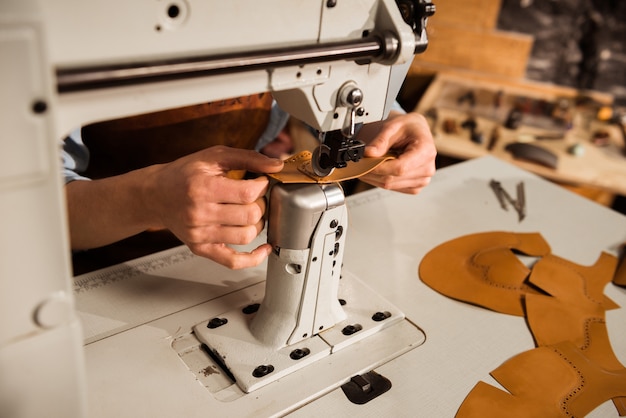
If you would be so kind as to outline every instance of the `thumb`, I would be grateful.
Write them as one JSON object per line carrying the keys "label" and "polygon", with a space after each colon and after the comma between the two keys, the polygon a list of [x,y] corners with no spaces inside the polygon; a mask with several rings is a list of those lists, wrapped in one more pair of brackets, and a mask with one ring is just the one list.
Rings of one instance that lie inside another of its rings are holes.
{"label": "thumb", "polygon": [[231,148],[226,148],[224,152],[220,153],[219,157],[219,162],[221,166],[225,171],[238,170],[244,170],[259,173],[272,173],[281,171],[284,164],[282,160],[268,157],[256,151]]}
{"label": "thumb", "polygon": [[364,152],[364,157],[380,157],[384,155],[388,151],[389,147],[388,141],[387,141],[385,136],[379,135],[368,144],[366,146]]}

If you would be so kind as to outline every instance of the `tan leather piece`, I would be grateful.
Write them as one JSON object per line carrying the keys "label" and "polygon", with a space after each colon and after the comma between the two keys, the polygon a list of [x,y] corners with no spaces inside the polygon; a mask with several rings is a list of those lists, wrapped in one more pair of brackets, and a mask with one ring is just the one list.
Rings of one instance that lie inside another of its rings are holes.
{"label": "tan leather piece", "polygon": [[[617,268],[612,282],[616,285],[626,287],[626,254],[622,254]],[[622,247],[622,252],[626,252],[626,243]]]}
{"label": "tan leather piece", "polygon": [[317,176],[312,170],[311,165],[312,153],[309,151],[303,151],[285,160],[285,164],[283,170],[278,173],[267,174],[271,177],[283,183],[335,183],[360,177],[375,169],[379,165],[388,160],[396,158],[394,155],[390,154],[377,158],[371,158],[367,157],[363,158],[357,162],[349,162],[345,168],[336,168],[330,175],[323,177]]}
{"label": "tan leather piece", "polygon": [[490,374],[508,391],[508,393],[482,382],[476,385],[464,400],[456,415],[457,418],[474,417],[488,418],[513,417],[583,417],[608,399],[624,397],[626,393],[626,370],[608,371],[586,356],[570,342],[564,342],[551,346],[541,347],[521,353],[507,361]]}
{"label": "tan leather piece", "polygon": [[[502,312],[502,292],[499,296],[492,288],[496,286],[514,296],[521,307],[517,314],[525,315],[536,342],[540,348],[552,350],[558,357],[548,351],[536,349],[516,356],[490,374],[511,393],[502,391],[483,382],[479,382],[466,398],[458,412],[457,417],[506,417],[549,416],[568,417],[585,415],[607,399],[612,399],[621,417],[626,415],[626,370],[612,351],[605,320],[605,310],[619,308],[617,304],[604,295],[604,288],[615,276],[617,258],[604,252],[592,266],[582,266],[551,254],[546,244],[546,251],[530,270],[518,262],[511,249],[529,253],[509,241],[517,235],[523,240],[523,234],[495,232],[469,235],[441,244],[425,256],[420,265],[420,276],[425,283],[449,297],[473,303]],[[482,289],[483,295],[477,296],[477,286]],[[543,241],[540,235],[535,240]]]}
{"label": "tan leather piece", "polygon": [[604,322],[606,310],[618,308],[617,304],[604,295],[604,287],[611,281],[616,263],[616,258],[609,254],[603,252],[593,266],[582,266],[551,254],[545,256],[535,264],[529,279],[532,283],[549,294],[548,296],[529,294],[525,299],[528,323],[537,345],[549,345],[569,340],[581,349],[590,343],[589,327],[591,322]]}
{"label": "tan leather piece", "polygon": [[516,233],[500,231],[472,234],[448,241],[436,247],[424,256],[419,267],[419,274],[422,281],[435,290],[449,297],[481,306],[500,312],[520,316],[524,315],[523,300],[526,294],[536,294],[540,293],[525,282],[531,271],[515,256],[512,249],[531,256],[544,256],[550,253],[550,247],[539,233]]}
{"label": "tan leather piece", "polygon": [[[529,280],[552,296],[528,295],[525,300],[529,327],[538,346],[546,346],[565,341],[571,342],[588,358],[603,368],[610,371],[623,371],[624,367],[616,357],[611,346],[605,320],[605,311],[620,307],[603,294],[603,289],[612,280],[617,262],[616,257],[603,252],[593,266],[582,266],[549,254],[536,263]],[[626,398],[615,398],[613,402],[621,416],[626,415]]]}
{"label": "tan leather piece", "polygon": [[[584,344],[579,348],[584,355],[601,367],[609,371],[624,371],[624,367],[615,355],[610,343],[605,320],[599,320],[589,319],[585,325],[585,334],[587,338]],[[626,397],[614,397],[612,400],[618,412],[619,416],[626,416]]]}
{"label": "tan leather piece", "polygon": [[618,411],[619,416],[626,416],[626,397],[617,397],[612,399],[615,406]]}

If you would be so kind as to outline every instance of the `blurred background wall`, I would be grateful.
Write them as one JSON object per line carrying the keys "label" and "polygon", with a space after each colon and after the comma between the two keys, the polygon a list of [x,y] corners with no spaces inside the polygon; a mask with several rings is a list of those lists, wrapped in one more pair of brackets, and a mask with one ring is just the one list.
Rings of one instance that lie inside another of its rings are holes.
{"label": "blurred background wall", "polygon": [[499,30],[525,33],[533,36],[534,40],[526,69],[526,75],[528,79],[548,82],[585,89],[594,89],[612,94],[620,106],[626,106],[626,1],[622,0],[501,0],[501,6],[496,26]]}

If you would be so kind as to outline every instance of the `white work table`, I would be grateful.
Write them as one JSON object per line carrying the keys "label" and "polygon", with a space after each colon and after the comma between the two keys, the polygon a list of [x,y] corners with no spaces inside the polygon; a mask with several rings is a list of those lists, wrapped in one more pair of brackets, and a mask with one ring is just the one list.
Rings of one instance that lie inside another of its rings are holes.
{"label": "white work table", "polygon": [[[190,254],[186,248],[180,247],[75,278],[76,304],[84,328],[89,410],[91,417],[141,417],[272,416],[290,412],[292,416],[453,417],[469,391],[480,380],[499,386],[488,374],[506,360],[535,346],[524,318],[497,313],[447,298],[428,287],[418,277],[418,266],[423,256],[438,244],[471,233],[495,231],[540,232],[554,254],[580,264],[592,265],[603,251],[615,254],[626,238],[626,217],[492,157],[483,157],[438,170],[431,184],[416,197],[375,189],[348,197],[350,220],[343,267],[399,308],[427,336],[424,343],[374,368],[394,385],[388,392],[362,406],[349,402],[338,385],[350,379],[353,373],[341,371],[354,360],[337,352],[321,365],[310,367],[246,395],[227,384],[214,394],[204,387],[172,348],[172,342],[189,335],[192,326],[263,295],[264,267],[234,272]],[[616,356],[626,365],[626,290],[609,283],[604,293],[623,308],[606,312],[609,335]],[[514,196],[517,182],[525,183],[527,215],[520,223],[514,210],[503,211],[489,185],[490,179],[498,180]],[[611,402],[604,403],[591,414],[596,417],[618,416]]]}

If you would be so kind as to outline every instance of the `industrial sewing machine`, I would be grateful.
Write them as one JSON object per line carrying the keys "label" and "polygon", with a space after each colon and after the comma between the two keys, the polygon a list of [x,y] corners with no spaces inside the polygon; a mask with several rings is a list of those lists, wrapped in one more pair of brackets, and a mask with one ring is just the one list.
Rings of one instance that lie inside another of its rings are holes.
{"label": "industrial sewing machine", "polygon": [[[0,158],[0,212],[2,227],[0,242],[0,410],[10,416],[80,416],[86,413],[80,326],[74,312],[66,219],[59,164],[59,140],[74,128],[87,123],[260,92],[270,91],[283,109],[320,132],[323,143],[314,153],[313,167],[320,177],[363,157],[363,145],[353,138],[355,125],[385,119],[415,54],[426,50],[426,21],[435,11],[429,0],[276,0],[260,1],[140,0],[133,1],[37,0],[8,0],[0,5],[0,72],[3,88],[0,103],[3,130]],[[272,191],[268,240],[276,249],[269,259],[266,296],[252,324],[242,321],[236,335],[210,331],[236,328],[218,325],[222,318],[211,318],[196,327],[195,333],[234,374],[245,392],[251,391],[293,370],[264,360],[253,371],[229,362],[240,352],[249,357],[248,334],[253,335],[268,352],[302,356],[304,365],[343,347],[343,336],[353,333],[355,342],[403,317],[390,307],[370,326],[337,327],[350,316],[340,305],[338,289],[347,220],[343,193],[339,185],[276,185]],[[307,343],[306,350],[296,345],[317,335],[323,331],[329,333],[328,342]]]}

